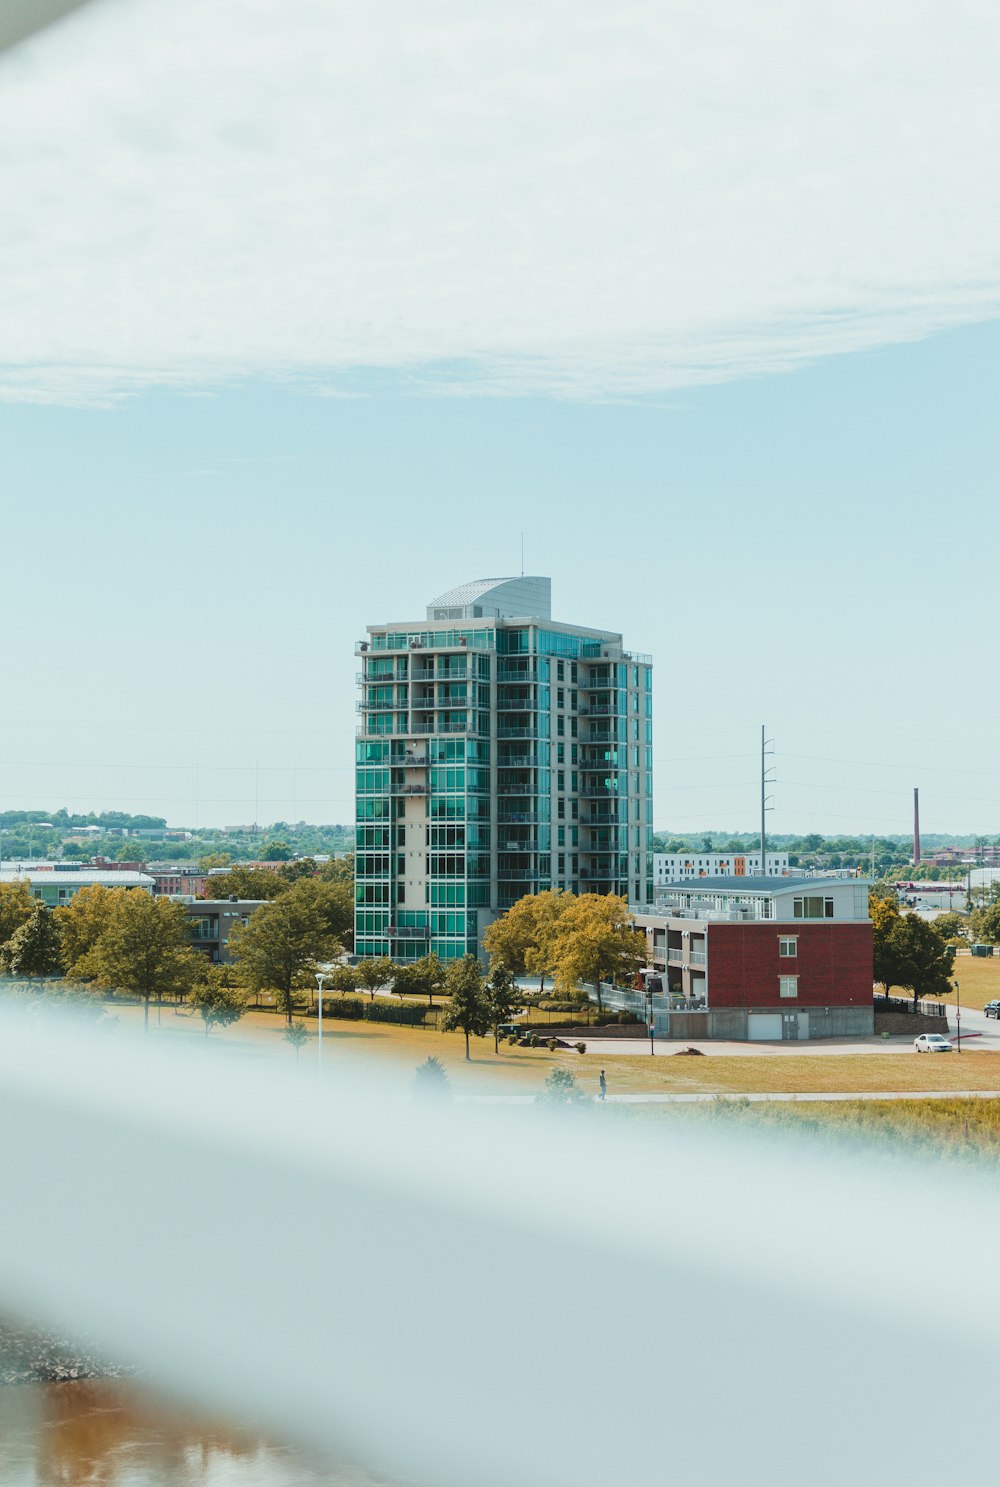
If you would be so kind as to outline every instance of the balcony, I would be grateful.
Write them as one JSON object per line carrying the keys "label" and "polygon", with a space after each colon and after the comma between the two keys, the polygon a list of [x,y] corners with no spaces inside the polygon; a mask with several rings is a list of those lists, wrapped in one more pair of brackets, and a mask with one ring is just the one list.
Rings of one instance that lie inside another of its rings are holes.
{"label": "balcony", "polygon": [[390,794],[398,796],[426,796],[428,793],[428,785],[425,783],[409,783],[407,784],[394,784],[390,785]]}
{"label": "balcony", "polygon": [[399,759],[392,759],[390,762],[392,767],[413,768],[422,768],[427,767],[430,761],[428,754],[412,754]]}
{"label": "balcony", "polygon": [[549,817],[542,818],[537,811],[522,811],[502,810],[497,813],[497,822],[503,824],[531,824],[543,819],[547,821]]}
{"label": "balcony", "polygon": [[411,926],[397,927],[390,925],[387,932],[390,938],[400,941],[428,940],[430,936],[430,930],[426,927]]}
{"label": "balcony", "polygon": [[531,798],[537,793],[532,782],[507,785],[498,785],[497,792],[498,796]]}
{"label": "balcony", "polygon": [[538,737],[538,729],[536,723],[525,726],[516,726],[499,723],[497,729],[497,739],[534,739]]}
{"label": "balcony", "polygon": [[690,952],[690,961],[692,965],[703,966],[707,965],[707,952],[703,950],[698,950],[692,949]]}
{"label": "balcony", "polygon": [[538,869],[509,869],[497,868],[497,880],[524,882],[536,881],[539,877]]}
{"label": "balcony", "polygon": [[578,707],[578,714],[582,717],[594,716],[605,717],[616,716],[618,712],[618,706],[614,703],[598,704],[587,706]]}

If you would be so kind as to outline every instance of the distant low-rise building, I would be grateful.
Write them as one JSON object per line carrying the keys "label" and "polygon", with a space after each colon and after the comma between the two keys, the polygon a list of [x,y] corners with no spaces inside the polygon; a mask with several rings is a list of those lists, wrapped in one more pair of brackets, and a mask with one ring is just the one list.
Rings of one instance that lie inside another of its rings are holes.
{"label": "distant low-rise building", "polygon": [[69,902],[81,888],[100,886],[115,889],[141,889],[152,894],[154,880],[145,872],[110,870],[50,863],[25,865],[15,864],[0,870],[0,883],[28,882],[33,897],[50,908],[59,907]]}
{"label": "distant low-rise building", "polygon": [[239,924],[246,924],[251,914],[263,904],[264,900],[247,900],[226,899],[222,900],[201,900],[185,904],[185,909],[191,921],[193,946],[208,956],[214,964],[230,964],[229,937],[234,927]]}
{"label": "distant low-rise building", "polygon": [[871,1035],[874,1028],[872,953],[872,927],[868,912],[868,880],[784,880],[732,877],[703,880],[661,891],[653,911],[636,914],[636,923],[646,932],[650,971],[671,995],[670,1036],[740,1039],[759,1041]]}
{"label": "distant low-rise building", "polygon": [[204,894],[209,874],[193,864],[186,865],[176,864],[150,864],[146,870],[154,880],[154,894],[175,897],[198,897]]}
{"label": "distant low-rise building", "polygon": [[697,852],[686,850],[679,852],[654,853],[653,860],[654,892],[656,887],[700,878],[723,877],[781,877],[789,872],[788,852],[768,852],[762,872],[760,851]]}

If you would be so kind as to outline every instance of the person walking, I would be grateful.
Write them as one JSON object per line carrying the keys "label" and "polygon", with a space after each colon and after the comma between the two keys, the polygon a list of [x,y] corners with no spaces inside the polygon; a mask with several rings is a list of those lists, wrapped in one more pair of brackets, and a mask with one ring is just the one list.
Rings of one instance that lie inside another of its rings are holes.
{"label": "person walking", "polygon": [[599,1084],[600,1091],[599,1098],[603,1102],[606,1097],[607,1083],[604,1069],[601,1069],[600,1073]]}

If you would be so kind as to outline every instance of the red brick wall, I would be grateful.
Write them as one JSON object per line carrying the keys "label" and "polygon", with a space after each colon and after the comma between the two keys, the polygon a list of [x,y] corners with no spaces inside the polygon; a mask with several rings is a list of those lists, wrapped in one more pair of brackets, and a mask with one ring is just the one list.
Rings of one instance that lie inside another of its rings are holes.
{"label": "red brick wall", "polygon": [[[872,927],[870,923],[803,922],[782,925],[758,922],[742,924],[707,924],[707,948],[708,1001],[710,1007],[770,1007],[871,1005],[873,998],[872,961]],[[778,997],[778,977],[784,975],[798,975],[798,1001]],[[798,937],[798,955],[795,959],[778,957],[778,938],[790,935]]]}

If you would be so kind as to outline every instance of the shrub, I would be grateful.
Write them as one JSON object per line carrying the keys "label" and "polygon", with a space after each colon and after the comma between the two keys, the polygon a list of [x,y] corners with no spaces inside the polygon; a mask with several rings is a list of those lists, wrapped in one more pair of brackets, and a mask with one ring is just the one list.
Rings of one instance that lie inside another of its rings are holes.
{"label": "shrub", "polygon": [[365,1001],[359,997],[345,996],[326,1001],[324,1016],[350,1020],[365,1020],[421,1027],[425,1022],[426,1008],[421,1004],[409,1002]]}
{"label": "shrub", "polygon": [[550,1051],[555,1052],[558,1046],[558,1042],[554,1037],[550,1037],[547,1041],[547,1046]]}
{"label": "shrub", "polygon": [[579,1041],[574,1045],[577,1052],[582,1055],[586,1053],[587,1046],[585,1042]]}
{"label": "shrub", "polygon": [[434,1056],[429,1056],[423,1063],[417,1066],[415,1073],[415,1092],[421,1099],[433,1101],[447,1101],[452,1098],[447,1073],[440,1061]]}
{"label": "shrub", "polygon": [[516,1045],[519,1040],[519,1035],[516,1033],[510,1033],[507,1038],[508,1045]]}
{"label": "shrub", "polygon": [[574,1075],[567,1069],[560,1067],[552,1070],[546,1078],[543,1091],[539,1098],[541,1103],[552,1105],[575,1105],[585,1101],[588,1097],[579,1089]]}

